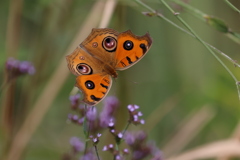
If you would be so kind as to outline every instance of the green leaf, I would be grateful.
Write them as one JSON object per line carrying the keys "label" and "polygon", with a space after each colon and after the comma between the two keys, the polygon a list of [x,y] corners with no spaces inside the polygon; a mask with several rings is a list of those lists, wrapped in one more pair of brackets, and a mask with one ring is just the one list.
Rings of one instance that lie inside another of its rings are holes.
{"label": "green leaf", "polygon": [[207,21],[208,24],[212,27],[219,31],[224,33],[228,33],[229,32],[229,28],[228,27],[224,21],[218,18],[209,16],[204,16],[204,17]]}

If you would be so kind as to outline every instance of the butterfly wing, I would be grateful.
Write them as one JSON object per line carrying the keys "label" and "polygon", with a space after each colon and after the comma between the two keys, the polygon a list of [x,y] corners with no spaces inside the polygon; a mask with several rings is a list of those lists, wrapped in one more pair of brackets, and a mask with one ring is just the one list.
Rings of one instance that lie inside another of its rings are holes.
{"label": "butterfly wing", "polygon": [[129,29],[128,31],[120,33],[117,38],[118,44],[116,51],[115,58],[115,66],[116,70],[124,70],[134,65],[135,64],[145,56],[147,52],[150,48],[152,43],[152,40],[149,34],[147,33],[143,36],[137,36],[133,34]]}
{"label": "butterfly wing", "polygon": [[102,28],[100,29],[94,28],[87,38],[80,44],[81,47],[94,57],[102,61],[111,66],[113,65],[115,54],[116,49],[117,45],[117,37],[119,33],[116,31],[112,29],[106,28]]}
{"label": "butterfly wing", "polygon": [[93,57],[80,47],[77,47],[72,54],[68,55],[66,58],[68,63],[68,67],[71,72],[78,77],[76,78],[76,82],[75,86],[79,88],[82,91],[83,95],[83,101],[88,104],[90,105],[94,105],[100,102],[107,94],[110,88],[112,83],[111,76],[104,71],[104,63],[96,58]]}
{"label": "butterfly wing", "polygon": [[110,76],[110,75],[93,74],[91,75],[86,75],[78,76],[76,79],[76,84],[75,86],[79,88],[83,93],[84,96],[83,99],[84,102],[90,105],[95,105],[101,101],[107,94],[112,84],[112,80]]}

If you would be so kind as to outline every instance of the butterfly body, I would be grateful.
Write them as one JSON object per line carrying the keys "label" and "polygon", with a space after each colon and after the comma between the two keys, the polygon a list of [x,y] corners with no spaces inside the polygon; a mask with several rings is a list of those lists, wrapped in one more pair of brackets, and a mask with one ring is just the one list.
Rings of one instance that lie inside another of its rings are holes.
{"label": "butterfly body", "polygon": [[138,62],[144,56],[151,46],[152,42],[151,38],[148,33],[143,36],[136,36],[129,30],[125,32],[119,33],[112,29],[105,28],[103,29],[93,29],[89,36],[74,50],[72,54],[71,54],[66,57],[68,64],[68,68],[73,74],[77,76],[75,85],[83,92],[83,101],[90,105],[94,105],[100,102],[107,94],[112,84],[112,78],[118,78],[117,70],[124,70],[130,67]]}

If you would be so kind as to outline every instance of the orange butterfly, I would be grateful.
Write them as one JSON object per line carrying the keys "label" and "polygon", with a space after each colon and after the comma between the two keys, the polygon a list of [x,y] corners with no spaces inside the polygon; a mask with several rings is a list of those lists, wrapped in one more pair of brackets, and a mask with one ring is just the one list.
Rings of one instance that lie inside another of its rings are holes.
{"label": "orange butterfly", "polygon": [[94,105],[100,102],[107,94],[111,87],[112,83],[112,78],[116,78],[118,75],[116,71],[119,70],[124,70],[132,66],[142,59],[147,52],[151,46],[152,40],[149,34],[147,33],[143,36],[137,36],[133,34],[130,30],[120,33],[112,29],[105,28],[103,29],[93,29],[89,36],[74,50],[72,54],[66,56],[67,61],[69,70],[75,75],[77,76],[75,86],[81,90],[83,94],[83,101],[90,105]]}

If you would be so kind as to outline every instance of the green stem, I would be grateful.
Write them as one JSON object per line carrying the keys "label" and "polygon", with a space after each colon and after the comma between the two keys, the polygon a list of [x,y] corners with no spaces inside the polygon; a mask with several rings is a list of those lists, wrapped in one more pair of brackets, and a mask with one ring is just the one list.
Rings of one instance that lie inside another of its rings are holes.
{"label": "green stem", "polygon": [[239,13],[240,13],[240,10],[238,9],[231,3],[227,0],[224,1],[231,7],[231,8]]}
{"label": "green stem", "polygon": [[129,127],[131,123],[129,122],[128,122],[123,131],[123,135],[124,137],[125,133]]}
{"label": "green stem", "polygon": [[227,71],[232,77],[235,81],[237,84],[238,80],[237,79],[229,69],[221,60],[211,49],[207,44],[206,46],[206,44],[193,30],[179,15],[178,13],[177,13],[172,9],[170,7],[165,1],[166,0],[161,0],[162,3],[170,10],[183,25],[193,34],[200,43],[202,43],[205,48],[216,58],[219,62]]}
{"label": "green stem", "polygon": [[[229,69],[211,49],[215,50],[216,52],[221,54],[223,56],[229,60],[236,66],[240,67],[240,66],[236,61],[232,59],[224,53],[207,43],[195,36],[194,32],[189,32],[184,29],[180,27],[176,24],[171,21],[161,14],[159,13],[157,13],[151,8],[139,0],[135,0],[136,2],[150,11],[154,13],[160,18],[166,21],[171,24],[175,27],[191,36],[199,40],[210,52],[223,66],[235,81],[237,86],[238,93],[239,99],[240,101],[240,92],[239,85],[240,85],[237,79]],[[162,3],[168,6],[165,7],[169,8],[170,11],[172,11],[172,13],[178,17],[178,13],[174,12],[165,2],[165,1]],[[186,22],[185,25],[186,27]],[[191,29],[190,31],[192,31]]]}
{"label": "green stem", "polygon": [[[213,17],[209,15],[208,15],[197,9],[188,4],[183,2],[184,1],[178,0],[170,0],[173,2],[179,5],[185,9],[186,11],[190,11],[191,14],[206,23],[207,22],[209,26],[213,27],[215,29],[216,26],[212,25],[208,23],[208,18],[206,17]],[[227,27],[227,25],[224,26],[228,28],[228,32],[222,31],[217,29],[220,32],[224,33],[224,35],[228,37],[230,39],[236,43],[240,44],[240,40],[238,35],[239,34],[232,31],[231,30],[231,29]],[[214,19],[218,19],[220,22],[221,20],[217,18],[212,18]]]}
{"label": "green stem", "polygon": [[193,30],[179,15],[179,14],[175,12],[175,11],[171,9],[169,5],[163,0],[160,1],[171,11],[184,26],[195,36],[198,41],[200,41],[200,43],[202,43],[205,48],[215,57],[218,61],[227,71],[232,77],[235,81],[238,93],[239,101],[240,99],[240,93],[239,86],[239,82],[232,72],[230,70],[222,61],[211,49],[195,32]]}
{"label": "green stem", "polygon": [[192,13],[196,13],[194,14],[193,15],[200,19],[204,21],[205,21],[207,20],[203,17],[207,16],[208,16],[208,15],[199,10],[184,2],[179,0],[170,0],[173,2],[179,5],[185,9],[191,12]]}
{"label": "green stem", "polygon": [[[169,23],[175,27],[183,32],[188,34],[189,35],[194,38],[196,38],[193,34],[182,28],[167,18],[163,15],[159,13],[156,13],[155,10],[154,10],[142,2],[138,0],[135,0],[138,4],[144,7],[150,11],[156,14],[157,17],[162,19]],[[235,61],[237,60],[234,60],[227,55],[226,54],[215,47],[211,45],[206,42],[203,42],[210,47],[215,51],[221,55],[222,56],[226,58],[232,63],[236,66],[239,67],[240,67],[240,65]]]}
{"label": "green stem", "polygon": [[99,153],[98,152],[97,145],[94,145],[95,150],[98,160],[100,160]]}
{"label": "green stem", "polygon": [[85,115],[83,125],[83,130],[85,137],[85,147],[84,154],[88,153],[87,152],[88,143],[89,139],[89,124],[87,123],[86,114],[87,110],[87,106],[85,103],[84,107]]}

